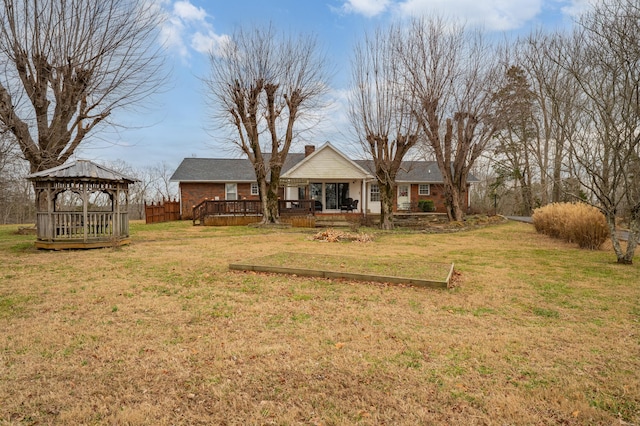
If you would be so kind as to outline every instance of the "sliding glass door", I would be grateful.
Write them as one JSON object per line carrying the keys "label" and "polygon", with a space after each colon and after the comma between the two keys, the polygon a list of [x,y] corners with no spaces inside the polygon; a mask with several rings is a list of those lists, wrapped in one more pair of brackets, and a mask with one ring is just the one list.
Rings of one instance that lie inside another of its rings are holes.
{"label": "sliding glass door", "polygon": [[339,210],[341,206],[346,205],[347,198],[349,198],[349,182],[344,183],[311,183],[309,187],[310,189],[310,195],[312,199],[323,203],[323,210]]}
{"label": "sliding glass door", "polygon": [[325,208],[331,210],[335,210],[340,209],[341,205],[346,205],[346,201],[349,196],[349,183],[325,183]]}

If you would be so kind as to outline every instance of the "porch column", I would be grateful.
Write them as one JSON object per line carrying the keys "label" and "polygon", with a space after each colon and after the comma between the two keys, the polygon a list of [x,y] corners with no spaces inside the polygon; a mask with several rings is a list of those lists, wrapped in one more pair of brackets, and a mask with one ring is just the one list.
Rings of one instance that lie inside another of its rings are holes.
{"label": "porch column", "polygon": [[361,212],[365,215],[366,215],[368,202],[368,198],[366,189],[366,179],[362,179],[362,187],[361,192],[362,196],[361,197],[362,199],[360,204],[361,208]]}

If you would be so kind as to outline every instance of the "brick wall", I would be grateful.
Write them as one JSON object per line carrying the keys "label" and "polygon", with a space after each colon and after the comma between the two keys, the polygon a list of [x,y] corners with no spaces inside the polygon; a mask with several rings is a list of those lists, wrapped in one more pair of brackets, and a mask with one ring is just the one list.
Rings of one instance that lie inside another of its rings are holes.
{"label": "brick wall", "polygon": [[[411,184],[410,191],[410,198],[413,204],[418,202],[422,200],[433,200],[435,208],[435,212],[440,213],[447,213],[445,202],[444,191],[444,184],[430,184],[430,195],[419,195],[419,184]],[[468,203],[464,207],[465,211],[469,208]],[[465,191],[465,201],[468,201],[467,197]],[[394,201],[394,207],[396,204]]]}
{"label": "brick wall", "polygon": [[[217,196],[219,200],[225,200],[225,183],[203,183],[179,182],[180,194],[182,205],[182,219],[192,219],[192,210],[194,206],[206,199],[214,200]],[[251,195],[251,183],[237,183],[238,195],[238,199],[242,199],[255,200],[259,199],[259,195]]]}

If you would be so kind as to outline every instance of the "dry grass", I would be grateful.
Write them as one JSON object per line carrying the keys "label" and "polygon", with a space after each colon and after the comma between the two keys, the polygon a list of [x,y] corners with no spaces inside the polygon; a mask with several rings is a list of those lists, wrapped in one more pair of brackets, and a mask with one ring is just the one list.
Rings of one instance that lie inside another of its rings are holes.
{"label": "dry grass", "polygon": [[[617,265],[610,251],[583,251],[535,232],[532,226],[514,223],[454,234],[376,233],[373,244],[321,244],[308,238],[314,231],[197,227],[185,223],[132,226],[132,245],[123,248],[64,252],[37,251],[32,248],[33,236],[11,235],[16,227],[0,227],[0,424],[284,424],[361,425],[396,424],[569,424],[640,424],[640,267]],[[458,287],[452,290],[432,290],[227,271],[227,264],[270,254],[275,251],[367,257],[371,253],[397,259],[406,254],[435,263],[456,262]]]}
{"label": "dry grass", "polygon": [[571,243],[577,243],[580,248],[599,250],[610,237],[610,231],[605,217],[597,208],[580,202],[575,203],[554,203],[535,209],[533,216],[533,223],[537,231],[555,238],[559,238]]}

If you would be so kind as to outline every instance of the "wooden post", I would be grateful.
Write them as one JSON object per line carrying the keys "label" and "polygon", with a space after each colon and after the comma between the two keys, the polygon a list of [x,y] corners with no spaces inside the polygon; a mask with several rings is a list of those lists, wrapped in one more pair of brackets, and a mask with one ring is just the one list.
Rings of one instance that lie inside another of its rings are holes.
{"label": "wooden post", "polygon": [[82,193],[83,197],[83,241],[86,242],[88,233],[88,190],[87,185],[89,183],[85,182],[81,184],[83,189]]}

